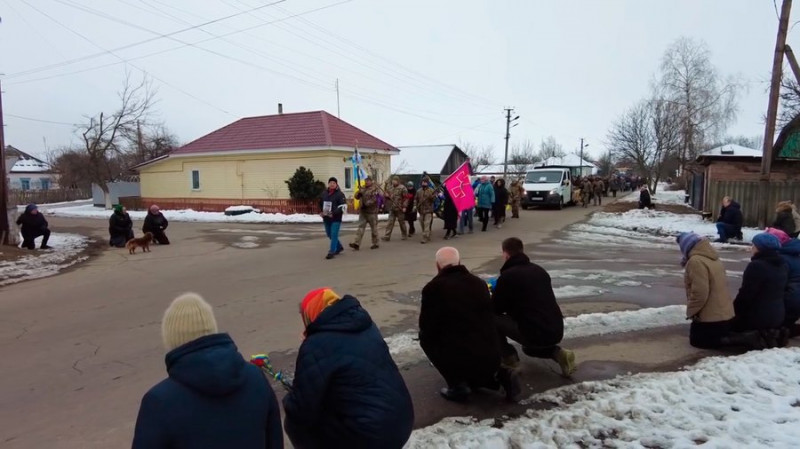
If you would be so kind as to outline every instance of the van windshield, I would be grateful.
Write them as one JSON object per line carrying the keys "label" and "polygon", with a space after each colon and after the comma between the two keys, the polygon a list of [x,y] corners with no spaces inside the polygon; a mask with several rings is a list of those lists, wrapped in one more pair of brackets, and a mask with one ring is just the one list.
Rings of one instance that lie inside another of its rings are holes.
{"label": "van windshield", "polygon": [[527,173],[525,181],[527,183],[560,183],[563,176],[563,172],[559,171],[543,171],[535,170]]}

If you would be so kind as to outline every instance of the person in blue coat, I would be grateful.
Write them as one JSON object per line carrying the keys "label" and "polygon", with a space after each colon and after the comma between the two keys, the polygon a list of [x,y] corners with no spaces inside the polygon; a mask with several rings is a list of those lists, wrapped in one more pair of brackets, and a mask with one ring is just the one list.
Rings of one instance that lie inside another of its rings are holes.
{"label": "person in blue coat", "polygon": [[783,343],[785,344],[788,338],[800,335],[800,325],[796,324],[800,317],[800,241],[796,238],[791,238],[784,230],[773,228],[767,228],[766,232],[777,237],[782,246],[777,250],[786,264],[788,272],[787,283],[784,296],[785,314],[784,324]]}
{"label": "person in blue coat", "polygon": [[362,448],[401,449],[410,436],[414,419],[413,407],[408,390],[377,327],[356,298],[348,295],[341,297],[328,288],[321,288],[308,293],[301,303],[301,314],[305,328],[305,338],[298,353],[292,390],[284,397],[285,429],[295,449],[336,448],[358,449]]}
{"label": "person in blue coat", "polygon": [[167,349],[166,362],[168,377],[150,389],[143,397],[136,422],[132,449],[283,449],[283,436],[278,402],[268,381],[260,369],[246,362],[227,333],[218,333],[216,321],[211,306],[196,294],[188,293],[175,299],[166,311],[162,321],[162,338]]}
{"label": "person in blue coat", "polygon": [[482,224],[482,230],[484,233],[487,229],[489,221],[489,213],[492,209],[495,202],[495,191],[487,176],[482,176],[481,181],[478,187],[475,191],[475,195],[477,199],[477,208],[479,220]]}
{"label": "person in blue coat", "polygon": [[[785,314],[784,295],[788,279],[788,271],[785,261],[777,252],[781,248],[780,241],[776,237],[767,233],[760,233],[753,238],[753,255],[743,274],[741,287],[734,301],[735,316],[733,326],[733,330],[737,332],[752,331],[771,331],[779,329],[784,324]],[[774,346],[768,342],[767,346]]]}

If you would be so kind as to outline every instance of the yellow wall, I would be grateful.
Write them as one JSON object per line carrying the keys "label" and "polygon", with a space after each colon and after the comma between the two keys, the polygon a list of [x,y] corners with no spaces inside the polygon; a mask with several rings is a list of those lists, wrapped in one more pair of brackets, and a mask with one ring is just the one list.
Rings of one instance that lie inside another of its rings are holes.
{"label": "yellow wall", "polygon": [[[352,167],[350,160],[351,152],[331,151],[323,151],[200,157],[172,157],[141,169],[140,173],[141,189],[141,196],[148,198],[214,198],[237,199],[289,198],[289,192],[285,180],[290,178],[298,167],[303,166],[312,170],[318,180],[326,182],[329,177],[335,176],[344,190],[345,167]],[[370,174],[370,169],[377,170],[380,183],[389,175],[390,155],[364,155],[363,168]],[[192,170],[200,171],[200,189],[192,190]]]}

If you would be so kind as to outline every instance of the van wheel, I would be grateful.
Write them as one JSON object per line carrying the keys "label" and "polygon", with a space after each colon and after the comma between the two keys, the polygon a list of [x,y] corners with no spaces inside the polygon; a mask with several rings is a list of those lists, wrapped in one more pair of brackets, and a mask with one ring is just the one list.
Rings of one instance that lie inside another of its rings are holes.
{"label": "van wheel", "polygon": [[558,204],[558,210],[563,210],[564,206],[564,200],[562,195],[560,198],[559,206]]}

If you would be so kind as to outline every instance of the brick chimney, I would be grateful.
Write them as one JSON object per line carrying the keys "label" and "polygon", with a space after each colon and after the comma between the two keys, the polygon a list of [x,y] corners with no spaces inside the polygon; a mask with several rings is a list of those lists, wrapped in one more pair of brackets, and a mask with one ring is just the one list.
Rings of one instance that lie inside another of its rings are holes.
{"label": "brick chimney", "polygon": [[278,103],[278,114],[281,115],[283,114],[283,105],[282,103]]}

